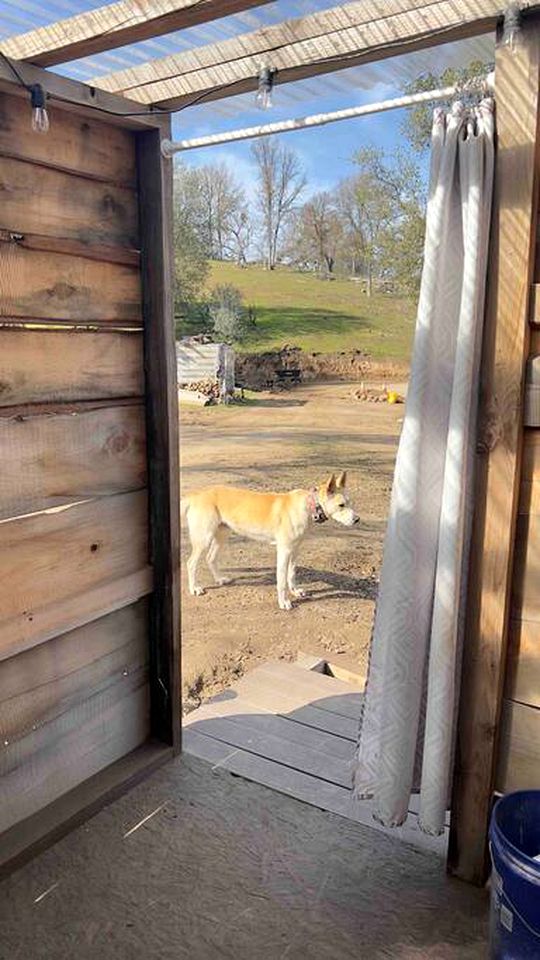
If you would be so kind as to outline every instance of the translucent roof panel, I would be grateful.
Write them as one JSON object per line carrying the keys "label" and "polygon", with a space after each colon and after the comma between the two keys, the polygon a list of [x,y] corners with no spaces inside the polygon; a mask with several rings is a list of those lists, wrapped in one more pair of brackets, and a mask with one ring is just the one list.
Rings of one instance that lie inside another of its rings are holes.
{"label": "translucent roof panel", "polygon": [[[487,35],[408,54],[303,80],[276,86],[274,118],[325,109],[325,102],[333,106],[338,99],[341,105],[365,100],[365,91],[371,91],[374,99],[393,95],[420,74],[428,71],[437,73],[449,66],[465,66],[473,60],[492,61],[494,56],[494,35]],[[56,72],[84,81],[103,74],[137,65],[147,61],[226,39],[289,19],[302,16],[337,5],[327,0],[276,0],[265,5],[228,17],[53,67]],[[0,0],[0,39],[33,29],[96,7],[95,0],[54,0],[44,3],[34,0]],[[216,121],[242,123],[253,111],[253,94],[249,93],[200,105],[182,112],[182,127],[199,128]]]}

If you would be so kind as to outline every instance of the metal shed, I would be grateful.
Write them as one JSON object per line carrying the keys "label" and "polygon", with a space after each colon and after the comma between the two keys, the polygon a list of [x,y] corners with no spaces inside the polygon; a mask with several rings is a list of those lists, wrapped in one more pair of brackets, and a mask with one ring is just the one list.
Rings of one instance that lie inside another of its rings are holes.
{"label": "metal shed", "polygon": [[234,392],[235,380],[234,350],[230,345],[223,343],[203,343],[195,338],[184,338],[176,344],[177,370],[177,376],[179,385],[196,383],[207,380],[219,383],[220,396],[230,395]]}

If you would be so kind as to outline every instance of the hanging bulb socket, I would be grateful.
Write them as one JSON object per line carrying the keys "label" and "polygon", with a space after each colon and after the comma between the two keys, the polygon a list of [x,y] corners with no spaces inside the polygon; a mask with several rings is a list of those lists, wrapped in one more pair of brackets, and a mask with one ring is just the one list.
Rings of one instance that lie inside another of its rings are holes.
{"label": "hanging bulb socket", "polygon": [[504,13],[502,36],[501,41],[503,46],[508,47],[512,54],[516,53],[521,43],[522,33],[522,12],[520,3],[511,3],[506,9]]}
{"label": "hanging bulb socket", "polygon": [[258,87],[256,97],[256,104],[262,109],[269,109],[273,106],[272,96],[274,84],[274,80],[277,73],[277,68],[262,66],[259,72],[258,79]]}
{"label": "hanging bulb socket", "polygon": [[34,84],[29,87],[32,111],[32,128],[35,132],[42,133],[47,133],[49,129],[49,120],[46,105],[46,94],[41,84]]}

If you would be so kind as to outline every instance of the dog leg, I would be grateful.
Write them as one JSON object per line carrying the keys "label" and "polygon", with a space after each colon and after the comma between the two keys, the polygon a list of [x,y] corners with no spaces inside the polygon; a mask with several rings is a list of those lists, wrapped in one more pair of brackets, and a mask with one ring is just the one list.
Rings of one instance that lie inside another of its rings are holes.
{"label": "dog leg", "polygon": [[289,564],[291,556],[291,549],[287,546],[277,545],[277,585],[278,601],[279,607],[283,610],[291,610],[292,604],[287,594],[287,584]]}
{"label": "dog leg", "polygon": [[292,553],[291,554],[288,567],[288,586],[290,594],[297,599],[301,599],[306,596],[305,591],[298,587],[296,583],[296,554]]}
{"label": "dog leg", "polygon": [[220,570],[217,560],[219,552],[223,544],[224,538],[224,530],[221,528],[216,531],[215,536],[208,549],[206,556],[207,563],[215,582],[218,586],[222,586],[231,582],[231,578],[223,575]]}
{"label": "dog leg", "polygon": [[196,580],[197,568],[200,559],[205,549],[205,545],[197,542],[192,545],[192,551],[187,563],[188,578],[190,595],[199,596],[203,595],[205,591],[203,587],[197,584]]}

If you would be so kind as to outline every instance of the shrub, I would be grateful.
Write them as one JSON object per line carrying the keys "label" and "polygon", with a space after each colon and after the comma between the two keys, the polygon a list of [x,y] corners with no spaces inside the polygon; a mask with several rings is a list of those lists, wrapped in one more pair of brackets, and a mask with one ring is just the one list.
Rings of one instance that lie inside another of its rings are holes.
{"label": "shrub", "polygon": [[209,311],[213,329],[214,339],[230,343],[236,341],[241,341],[255,324],[255,312],[253,307],[245,307],[241,292],[231,284],[217,285],[212,292]]}

